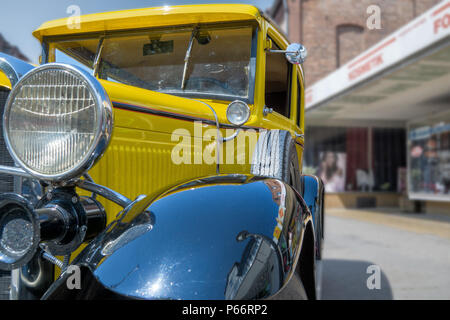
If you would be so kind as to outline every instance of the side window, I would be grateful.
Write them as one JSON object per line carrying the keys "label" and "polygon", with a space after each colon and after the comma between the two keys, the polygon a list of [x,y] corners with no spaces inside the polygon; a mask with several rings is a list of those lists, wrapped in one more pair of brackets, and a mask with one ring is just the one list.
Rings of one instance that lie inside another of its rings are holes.
{"label": "side window", "polygon": [[[289,118],[290,116],[290,79],[292,67],[286,59],[284,54],[276,53],[266,52],[266,63],[265,86],[265,104],[276,112]],[[280,50],[280,48],[272,40],[272,49],[276,50]]]}

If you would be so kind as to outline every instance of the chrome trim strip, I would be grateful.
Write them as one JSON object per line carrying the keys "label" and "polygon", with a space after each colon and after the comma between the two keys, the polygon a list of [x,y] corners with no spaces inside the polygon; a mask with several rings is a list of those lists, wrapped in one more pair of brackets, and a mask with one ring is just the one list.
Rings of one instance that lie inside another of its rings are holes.
{"label": "chrome trim strip", "polygon": [[220,144],[222,143],[222,139],[220,131],[220,125],[217,114],[213,108],[208,104],[207,103],[200,100],[193,100],[201,103],[208,107],[212,112],[214,116],[216,124],[217,133],[216,144],[216,173],[220,175]]}
{"label": "chrome trim strip", "polygon": [[[76,180],[75,183],[76,186],[85,190],[90,191],[103,197],[125,208],[132,202],[131,200],[117,192],[113,190],[108,188],[86,180]],[[22,177],[29,178],[34,178],[32,175],[20,168],[4,166],[0,165],[0,173],[9,174]]]}
{"label": "chrome trim strip", "polygon": [[76,186],[83,189],[97,194],[119,205],[125,209],[132,201],[126,197],[119,193],[113,190],[108,188],[86,180],[77,180],[75,183]]}
{"label": "chrome trim strip", "polygon": [[289,53],[294,54],[298,53],[297,51],[293,51],[281,50],[267,49],[265,50],[271,53]]}
{"label": "chrome trim strip", "polygon": [[96,54],[93,65],[93,76],[96,77],[98,76],[100,63],[101,59],[101,55],[104,47],[104,37],[101,37],[99,41]]}
{"label": "chrome trim strip", "polygon": [[[113,101],[113,107],[119,109],[136,112],[171,118],[179,120],[195,122],[193,121],[200,121],[204,123],[212,125],[216,125],[216,121],[212,120],[182,114],[178,114],[170,112],[154,109],[147,107],[128,104],[121,102]],[[221,128],[227,128],[236,129],[236,126],[229,124],[223,123],[219,123]],[[245,126],[239,127],[244,130],[252,129],[257,130],[263,129],[259,127]],[[190,99],[196,101],[198,100]]]}
{"label": "chrome trim strip", "polygon": [[240,128],[238,129],[231,135],[227,137],[223,137],[222,140],[222,142],[226,142],[232,140],[240,133],[241,129]]}
{"label": "chrome trim strip", "polygon": [[35,67],[26,62],[9,55],[0,52],[0,68],[6,75],[10,81],[13,88],[21,77]]}
{"label": "chrome trim strip", "polygon": [[0,173],[9,174],[26,178],[33,178],[33,176],[21,168],[16,167],[12,167],[0,165]]}
{"label": "chrome trim strip", "polygon": [[[90,182],[95,183],[91,176],[87,173],[87,172],[83,174],[83,176],[85,179],[86,180]],[[92,192],[91,197],[92,199],[96,199],[96,193]]]}
{"label": "chrome trim strip", "polygon": [[255,101],[256,83],[257,57],[258,51],[258,33],[260,29],[259,25],[253,29],[252,38],[251,51],[251,55],[249,63],[249,84],[248,99],[240,99],[249,104],[254,104]]}
{"label": "chrome trim strip", "polygon": [[9,300],[19,300],[19,296],[20,274],[20,269],[13,269],[11,272],[11,281],[10,286],[11,284]]}

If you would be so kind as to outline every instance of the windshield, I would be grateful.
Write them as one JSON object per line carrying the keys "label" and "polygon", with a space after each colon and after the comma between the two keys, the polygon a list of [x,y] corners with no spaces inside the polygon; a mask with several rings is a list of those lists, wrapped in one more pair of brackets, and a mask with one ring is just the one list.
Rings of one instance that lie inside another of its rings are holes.
{"label": "windshield", "polygon": [[[103,42],[99,71],[99,78],[161,92],[183,96],[206,97],[225,100],[242,99],[251,99],[256,56],[251,53],[255,51],[255,45],[254,27],[250,26],[228,27],[195,27],[173,30],[148,31],[136,34],[106,36]],[[94,58],[98,48],[98,39],[67,41],[56,43],[52,46],[57,53],[54,57],[56,62],[67,62],[68,56],[85,66],[92,68]]]}

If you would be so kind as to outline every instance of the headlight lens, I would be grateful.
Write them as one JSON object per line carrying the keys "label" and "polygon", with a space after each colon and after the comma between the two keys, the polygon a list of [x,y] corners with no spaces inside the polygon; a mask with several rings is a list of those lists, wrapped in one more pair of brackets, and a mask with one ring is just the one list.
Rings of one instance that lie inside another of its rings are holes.
{"label": "headlight lens", "polygon": [[233,125],[240,126],[247,122],[250,116],[250,109],[246,103],[242,101],[237,100],[232,102],[228,105],[227,112],[226,111],[228,121],[233,124]]}
{"label": "headlight lens", "polygon": [[110,101],[102,87],[94,77],[87,73],[69,65],[53,64],[47,64],[31,71],[20,80],[11,92],[6,105],[4,116],[4,135],[10,152],[15,160],[27,171],[39,178],[51,180],[59,180],[76,177],[92,166],[95,161],[104,151],[109,141],[112,128],[112,114]]}

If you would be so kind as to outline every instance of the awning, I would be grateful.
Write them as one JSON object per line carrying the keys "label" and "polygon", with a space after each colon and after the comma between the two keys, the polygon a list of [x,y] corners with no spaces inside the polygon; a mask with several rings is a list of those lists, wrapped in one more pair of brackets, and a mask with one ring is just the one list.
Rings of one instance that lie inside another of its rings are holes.
{"label": "awning", "polygon": [[403,126],[410,120],[449,109],[450,105],[450,1],[443,1],[367,50],[307,89],[305,97],[307,125],[327,125],[362,126],[375,125]]}

